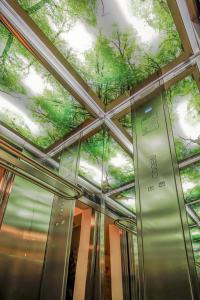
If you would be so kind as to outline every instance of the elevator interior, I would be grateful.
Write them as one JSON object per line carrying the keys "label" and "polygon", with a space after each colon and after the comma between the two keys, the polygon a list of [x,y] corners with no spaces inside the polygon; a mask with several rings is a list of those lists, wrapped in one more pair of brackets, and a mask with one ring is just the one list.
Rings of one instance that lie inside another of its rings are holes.
{"label": "elevator interior", "polygon": [[132,300],[199,299],[200,291],[200,75],[200,47],[199,2],[195,0],[47,0],[1,0],[0,5],[0,222],[0,300],[70,299],[77,300]]}

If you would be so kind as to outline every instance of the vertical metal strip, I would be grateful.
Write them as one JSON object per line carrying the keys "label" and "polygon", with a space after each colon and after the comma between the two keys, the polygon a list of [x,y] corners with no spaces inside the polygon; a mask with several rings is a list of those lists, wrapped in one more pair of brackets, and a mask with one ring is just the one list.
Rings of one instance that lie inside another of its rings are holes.
{"label": "vertical metal strip", "polygon": [[138,252],[137,245],[137,240],[136,236],[132,234],[127,232],[127,237],[128,253],[129,263],[130,289],[130,299],[138,300],[138,284],[139,280],[138,275],[138,259],[137,250]]}
{"label": "vertical metal strip", "polygon": [[[43,270],[43,276],[41,284],[40,295],[40,300],[56,300],[65,300],[66,296],[66,291],[68,271],[68,265],[70,253],[71,242],[73,226],[73,221],[75,204],[75,200],[63,200],[62,198],[54,197],[54,198],[47,242],[45,260]],[[59,173],[62,177],[67,178],[70,176],[71,181],[76,182],[78,174],[79,163],[80,155],[80,139],[78,145],[76,145],[77,149],[75,149],[75,156],[69,158],[69,154],[68,150],[65,150],[62,155],[60,162],[60,169]]]}
{"label": "vertical metal strip", "polygon": [[[136,213],[137,233],[137,251],[141,253],[138,256],[138,267],[139,265],[138,272],[139,279],[138,284],[138,300],[144,300],[146,299],[144,269],[143,243],[142,232],[142,221],[141,208],[141,204],[139,200],[140,199],[140,195],[139,180],[138,176],[135,176],[135,183],[136,203]],[[136,112],[134,103],[133,101],[131,108],[131,115],[132,127],[133,137],[134,157],[134,166],[135,174],[139,173],[138,166],[138,158],[137,154],[138,148],[135,120],[136,120]]]}
{"label": "vertical metal strip", "polygon": [[122,232],[121,239],[121,252],[122,270],[122,274],[123,292],[123,299],[126,300],[132,300],[131,297],[130,290],[130,286],[129,261],[128,252],[127,235],[126,231],[123,230]]}

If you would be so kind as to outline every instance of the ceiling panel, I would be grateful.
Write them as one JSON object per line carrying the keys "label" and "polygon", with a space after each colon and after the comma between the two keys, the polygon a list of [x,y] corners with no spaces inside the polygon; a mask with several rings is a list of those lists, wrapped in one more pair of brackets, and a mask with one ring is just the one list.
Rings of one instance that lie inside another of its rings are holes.
{"label": "ceiling panel", "polygon": [[120,124],[126,131],[129,135],[130,136],[132,137],[133,135],[133,127],[134,125],[132,124],[133,120],[131,114],[131,112],[129,112],[127,113],[120,118],[118,119],[120,120],[118,120]]}
{"label": "ceiling panel", "polygon": [[78,1],[72,0],[37,1],[33,0],[17,0],[21,6],[30,16],[88,84],[93,89],[106,105],[107,104],[157,71],[162,67],[170,63],[181,54],[183,48],[175,25],[166,0],[159,1],[147,0],[89,0]]}
{"label": "ceiling panel", "polygon": [[192,201],[200,199],[200,165],[199,163],[184,169],[180,171],[181,177],[182,185],[185,201],[188,203]]}
{"label": "ceiling panel", "polygon": [[135,188],[130,188],[132,189],[128,189],[116,194],[112,195],[111,198],[116,201],[118,202],[135,213],[136,213],[136,201]]}
{"label": "ceiling panel", "polygon": [[79,174],[86,179],[97,186],[101,188],[104,192],[108,192],[108,191],[123,185],[130,182],[133,182],[134,178],[133,160],[110,135],[108,131],[104,129],[100,131],[94,135],[85,140],[81,143],[80,157],[80,161]]}
{"label": "ceiling panel", "polygon": [[180,161],[191,156],[195,154],[200,153],[200,94],[199,89],[195,80],[192,76],[188,76],[174,85],[167,91],[166,95],[169,107],[171,118],[172,124],[175,143],[176,152],[178,160]]}
{"label": "ceiling panel", "polygon": [[190,229],[190,232],[192,239],[193,242],[198,241],[196,240],[200,241],[200,228],[198,227],[194,227]]}
{"label": "ceiling panel", "polygon": [[13,130],[32,143],[44,150],[70,132],[90,117],[88,113],[63,87],[27,50],[1,23],[0,25],[0,64],[1,68],[0,81],[0,122],[4,125]]}

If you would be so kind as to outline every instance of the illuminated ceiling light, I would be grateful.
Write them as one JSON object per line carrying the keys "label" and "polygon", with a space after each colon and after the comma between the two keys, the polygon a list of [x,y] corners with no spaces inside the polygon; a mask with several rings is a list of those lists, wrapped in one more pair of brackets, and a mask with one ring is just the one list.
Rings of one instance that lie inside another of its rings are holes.
{"label": "illuminated ceiling light", "polygon": [[147,23],[144,19],[134,16],[132,13],[131,5],[130,0],[123,0],[125,1],[119,0],[115,0],[121,11],[128,23],[129,24],[135,29],[142,42],[145,43],[151,44],[154,40],[158,38],[159,32],[157,31]]}
{"label": "illuminated ceiling light", "polygon": [[33,134],[38,134],[40,130],[38,125],[33,122],[25,113],[13,104],[8,100],[4,98],[4,97],[1,92],[0,97],[0,113],[4,113],[3,114],[7,112],[12,116],[12,114],[16,114],[20,121],[22,120],[29,129]]}
{"label": "illuminated ceiling light", "polygon": [[178,118],[178,122],[180,126],[180,127],[185,135],[186,138],[195,140],[196,139],[200,136],[200,124],[199,117],[196,111],[190,111],[190,113],[189,114],[188,107],[189,101],[191,98],[191,96],[189,94],[187,97],[187,100],[183,101],[183,97],[180,98],[182,98],[180,103],[178,105],[176,111]]}
{"label": "illuminated ceiling light", "polygon": [[72,48],[78,55],[78,60],[79,58],[81,62],[84,62],[85,58],[84,53],[92,48],[94,40],[94,38],[92,34],[88,32],[88,31],[85,25],[81,22],[77,22],[68,32],[64,33],[63,33],[59,36],[68,43],[71,49]]}
{"label": "illuminated ceiling light", "polygon": [[87,173],[88,174],[92,177],[92,180],[98,184],[100,184],[102,179],[102,171],[96,167],[90,164],[85,160],[81,159],[80,162],[80,169],[85,170]]}
{"label": "illuminated ceiling light", "polygon": [[117,155],[111,158],[109,162],[111,164],[115,167],[130,167],[128,162],[127,163],[127,158],[123,155],[121,153],[117,153]]}
{"label": "illuminated ceiling light", "polygon": [[29,71],[27,75],[22,81],[24,85],[30,89],[33,93],[33,94],[37,95],[41,95],[44,91],[45,89],[52,90],[53,90],[52,86],[48,83],[37,73],[33,67],[30,67]]}

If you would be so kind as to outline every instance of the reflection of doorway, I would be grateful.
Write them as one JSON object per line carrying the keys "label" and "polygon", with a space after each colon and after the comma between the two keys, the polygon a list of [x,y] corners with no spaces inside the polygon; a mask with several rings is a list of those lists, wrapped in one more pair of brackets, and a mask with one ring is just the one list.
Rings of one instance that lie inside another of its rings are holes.
{"label": "reflection of doorway", "polygon": [[80,237],[81,223],[81,219],[82,215],[81,213],[74,215],[73,229],[72,234],[71,247],[68,268],[67,290],[66,295],[66,300],[73,300],[74,288],[75,281],[76,269],[78,253]]}
{"label": "reflection of doorway", "polygon": [[66,296],[66,300],[85,300],[85,289],[86,283],[88,262],[89,246],[90,242],[91,222],[91,209],[88,209],[88,207],[80,208],[75,207],[75,211],[72,236],[71,247],[69,262],[68,275]]}

